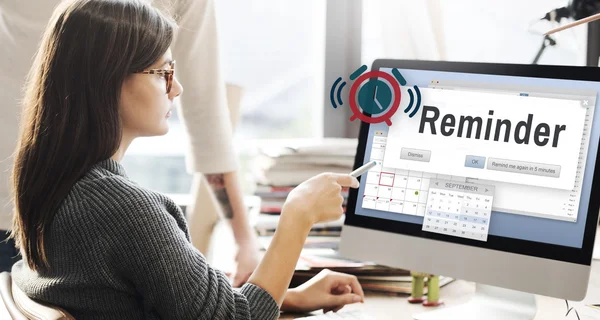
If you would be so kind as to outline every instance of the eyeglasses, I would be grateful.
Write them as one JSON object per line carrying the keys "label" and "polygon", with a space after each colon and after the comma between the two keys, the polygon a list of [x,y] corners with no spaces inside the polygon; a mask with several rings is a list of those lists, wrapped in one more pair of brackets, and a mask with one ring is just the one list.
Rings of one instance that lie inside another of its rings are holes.
{"label": "eyeglasses", "polygon": [[166,93],[169,94],[171,90],[174,77],[175,67],[175,61],[171,61],[169,64],[169,69],[151,69],[139,72],[137,73],[146,74],[154,74],[164,76],[166,80]]}

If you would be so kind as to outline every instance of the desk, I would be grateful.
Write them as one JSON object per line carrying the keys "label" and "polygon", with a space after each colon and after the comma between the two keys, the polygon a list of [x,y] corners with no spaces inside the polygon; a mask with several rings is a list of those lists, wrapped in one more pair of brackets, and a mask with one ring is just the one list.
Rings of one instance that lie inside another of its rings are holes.
{"label": "desk", "polygon": [[[343,310],[360,310],[368,313],[378,319],[413,319],[411,315],[434,309],[410,304],[406,301],[406,297],[395,297],[373,294],[367,294],[364,304],[352,305],[345,306]],[[587,304],[596,303],[600,303],[600,261],[595,260],[592,266],[592,271],[587,295],[584,301],[580,302],[569,302],[570,306],[574,306],[579,313],[582,320],[587,319],[600,319],[600,312],[585,306]],[[456,305],[467,302],[476,289],[474,283],[461,280],[457,280],[440,289],[440,295],[446,307]],[[567,310],[564,300],[557,299],[539,295],[536,296],[538,312],[535,318],[541,320],[562,319],[577,319],[576,316],[571,314],[566,318],[564,316]],[[281,319],[292,319],[299,316],[282,314]]]}
{"label": "desk", "polygon": [[[389,296],[377,294],[367,294],[365,303],[345,306],[343,310],[359,310],[364,311],[378,319],[387,319],[408,320],[413,319],[411,315],[434,309],[409,304],[404,296]],[[219,252],[219,257],[209,254],[208,258],[212,265],[220,269],[231,270],[235,247],[230,230],[224,223],[219,223],[216,228],[211,246],[211,252]],[[578,312],[582,320],[600,319],[600,311],[584,306],[593,303],[600,303],[600,260],[593,260],[590,280],[586,298],[581,302],[569,302]],[[475,283],[457,280],[441,288],[440,295],[446,307],[453,306],[467,302],[475,291]],[[566,319],[568,320],[577,319],[574,313],[565,318],[566,306],[564,300],[536,295],[538,312],[535,319],[540,320]],[[283,314],[280,319],[291,319],[299,317],[299,315]],[[218,251],[213,246],[218,246]],[[596,239],[599,244],[600,240]]]}

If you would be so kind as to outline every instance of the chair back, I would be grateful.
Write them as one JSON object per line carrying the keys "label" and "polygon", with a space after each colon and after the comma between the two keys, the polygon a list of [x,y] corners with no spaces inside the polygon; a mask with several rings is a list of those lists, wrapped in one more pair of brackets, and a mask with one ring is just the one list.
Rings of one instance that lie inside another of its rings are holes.
{"label": "chair back", "polygon": [[[75,318],[63,309],[38,302],[30,298],[17,286],[13,283],[10,272],[2,272],[0,275],[0,294],[3,303],[9,317],[4,316],[0,319],[27,320],[74,320]],[[3,311],[0,306],[0,315],[3,315]]]}

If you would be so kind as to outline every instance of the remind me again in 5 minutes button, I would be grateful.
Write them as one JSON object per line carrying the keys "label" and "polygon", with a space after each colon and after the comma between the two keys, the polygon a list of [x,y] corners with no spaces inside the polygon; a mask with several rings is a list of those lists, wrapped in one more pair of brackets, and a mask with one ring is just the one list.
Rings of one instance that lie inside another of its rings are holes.
{"label": "remind me again in 5 minutes button", "polygon": [[426,162],[430,161],[431,154],[431,150],[425,150],[406,148],[402,148],[401,151],[400,159],[407,160]]}
{"label": "remind me again in 5 minutes button", "polygon": [[512,160],[501,159],[495,158],[488,158],[487,169],[492,170],[510,172],[533,175],[549,177],[555,178],[559,178],[560,174],[561,166],[555,165],[536,163]]}

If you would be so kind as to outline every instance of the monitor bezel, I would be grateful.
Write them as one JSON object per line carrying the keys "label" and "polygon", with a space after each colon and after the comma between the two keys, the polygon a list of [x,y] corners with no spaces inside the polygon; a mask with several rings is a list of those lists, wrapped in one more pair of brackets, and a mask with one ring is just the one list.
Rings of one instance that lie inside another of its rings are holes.
{"label": "monitor bezel", "polygon": [[[600,204],[600,197],[590,196],[582,248],[578,248],[531,241],[490,235],[486,242],[422,231],[420,224],[383,219],[355,214],[358,193],[358,189],[350,189],[344,224],[359,227],[418,237],[425,239],[436,240],[465,245],[491,250],[497,250],[536,257],[585,265],[591,265],[595,234],[597,229]],[[592,67],[507,64],[491,63],[409,60],[378,59],[373,62],[371,71],[389,68],[480,74],[573,80],[592,81],[600,82],[600,69]],[[370,125],[369,123],[361,122],[358,145],[354,165],[354,169],[363,164]],[[600,170],[594,170],[592,181],[591,195],[600,193]],[[595,169],[600,165],[600,148],[597,150]],[[595,142],[590,140],[590,144]]]}

